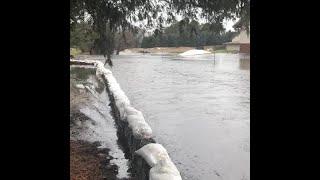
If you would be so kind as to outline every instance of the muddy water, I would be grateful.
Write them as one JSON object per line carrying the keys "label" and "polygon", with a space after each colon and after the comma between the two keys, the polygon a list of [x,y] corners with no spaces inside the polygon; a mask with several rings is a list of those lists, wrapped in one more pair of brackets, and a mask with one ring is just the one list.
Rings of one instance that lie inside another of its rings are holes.
{"label": "muddy water", "polygon": [[[122,55],[114,57],[114,66],[112,70],[121,86],[135,107],[143,112],[146,119],[153,129],[156,141],[164,145],[167,149],[174,162],[182,173],[183,179],[202,180],[245,180],[250,179],[250,137],[250,109],[250,60],[236,54],[217,54],[194,57],[182,57],[167,55]],[[99,59],[97,56],[92,59]]]}
{"label": "muddy water", "polygon": [[104,84],[98,81],[95,75],[95,69],[91,68],[84,68],[84,66],[74,66],[70,68],[70,76],[71,100],[70,98],[71,106],[71,112],[77,114],[87,120],[82,120],[82,122],[80,117],[76,122],[70,122],[75,124],[70,127],[71,135],[70,140],[82,140],[90,142],[98,142],[101,144],[101,148],[106,148],[110,149],[109,153],[113,158],[110,163],[118,166],[118,170],[117,179],[125,179],[129,178],[128,169],[128,160],[124,158],[124,154],[119,145],[114,121],[110,113],[109,101]]}

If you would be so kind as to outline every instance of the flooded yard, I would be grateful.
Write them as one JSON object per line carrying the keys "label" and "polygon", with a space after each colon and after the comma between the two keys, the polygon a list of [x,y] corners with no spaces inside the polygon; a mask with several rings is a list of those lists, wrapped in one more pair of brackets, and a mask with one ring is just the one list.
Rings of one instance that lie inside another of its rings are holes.
{"label": "flooded yard", "polygon": [[[120,55],[113,58],[114,66],[111,70],[122,88],[129,98],[132,105],[143,112],[146,120],[152,127],[156,141],[164,145],[182,175],[183,179],[202,180],[213,180],[217,179],[230,180],[250,180],[250,61],[238,54],[214,54],[191,57],[181,57],[174,55],[148,55]],[[83,107],[82,112],[89,114],[100,122],[101,115],[94,107]],[[103,60],[101,56],[89,56],[88,59]]]}
{"label": "flooded yard", "polygon": [[120,84],[131,100],[132,104],[144,113],[155,134],[155,139],[167,148],[174,162],[179,169],[184,179],[202,180],[209,179],[223,179],[227,180],[242,179],[249,179],[250,123],[250,78],[249,61],[241,59],[238,54],[216,54],[215,57],[212,55],[193,57],[159,56],[119,57],[113,61],[115,65],[113,71]]}

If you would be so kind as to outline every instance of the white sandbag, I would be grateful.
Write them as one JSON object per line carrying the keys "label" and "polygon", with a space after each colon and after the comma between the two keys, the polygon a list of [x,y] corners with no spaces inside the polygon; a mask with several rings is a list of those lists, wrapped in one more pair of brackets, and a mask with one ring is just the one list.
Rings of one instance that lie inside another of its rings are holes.
{"label": "white sandbag", "polygon": [[124,111],[125,107],[125,104],[122,102],[118,100],[115,100],[115,104],[120,114],[120,120],[123,120],[124,122],[125,118],[125,109]]}
{"label": "white sandbag", "polygon": [[159,161],[155,166],[150,169],[149,178],[149,180],[182,180],[181,176],[177,168],[176,167],[169,158],[164,157],[164,158],[159,160]]}
{"label": "white sandbag", "polygon": [[[116,107],[119,111],[121,120],[127,120],[127,114],[130,115],[136,115],[130,118],[129,119],[129,126],[132,130],[133,131],[133,135],[137,138],[151,138],[152,136],[152,130],[150,126],[146,123],[142,114],[140,111],[136,110],[132,107],[130,109],[130,101],[123,91],[110,70],[106,69],[101,61],[93,61],[83,60],[77,62],[93,63],[96,68],[96,76],[102,80],[101,77],[104,77],[108,82],[108,88],[110,92],[114,98]],[[86,88],[90,91],[91,93],[90,88]]]}
{"label": "white sandbag", "polygon": [[126,119],[128,123],[129,128],[131,128],[133,132],[133,135],[138,138],[151,138],[152,136],[152,131],[151,127],[147,124],[144,118],[142,113],[134,108],[130,106],[126,106],[125,111],[126,115]]}
{"label": "white sandbag", "polygon": [[123,91],[117,91],[113,92],[114,97],[116,101],[123,104],[127,106],[128,105],[130,105],[130,102],[126,95],[125,95]]}
{"label": "white sandbag", "polygon": [[120,114],[120,118],[122,121],[126,121],[126,117],[125,108],[128,106],[130,106],[129,102],[125,99],[115,99],[115,103],[117,108],[118,109]]}
{"label": "white sandbag", "polygon": [[152,171],[150,170],[149,180],[182,180],[181,176],[179,176],[171,174],[166,174],[162,173],[162,174],[154,172],[150,172]]}
{"label": "white sandbag", "polygon": [[120,87],[118,83],[116,81],[112,74],[108,75],[107,74],[106,78],[108,81],[108,86],[116,101],[117,100],[122,101],[124,104],[129,105],[130,103],[129,99],[127,97]]}
{"label": "white sandbag", "polygon": [[111,71],[105,68],[103,63],[100,61],[94,61],[95,66],[97,70],[96,73],[98,73],[100,75],[104,75],[111,74]]}
{"label": "white sandbag", "polygon": [[136,138],[141,139],[148,139],[152,137],[152,130],[150,126],[146,123],[145,122],[143,123],[138,123],[132,128],[133,134]]}
{"label": "white sandbag", "polygon": [[96,72],[96,74],[98,77],[105,76],[103,77],[107,79],[109,89],[113,96],[115,100],[115,103],[118,109],[120,114],[120,117],[123,121],[125,118],[125,107],[130,105],[130,102],[128,98],[122,90],[116,80],[112,74],[112,72],[104,67],[103,63],[100,61],[94,61],[95,65],[97,69]]}
{"label": "white sandbag", "polygon": [[139,115],[143,116],[141,111],[136,110],[134,107],[130,106],[126,106],[125,108],[125,112],[126,116],[133,115]]}
{"label": "white sandbag", "polygon": [[160,160],[165,158],[170,159],[170,158],[166,150],[161,144],[155,143],[151,143],[144,146],[135,152],[137,154],[141,156],[149,165],[149,166],[154,167]]}
{"label": "white sandbag", "polygon": [[[127,115],[126,118],[126,119],[128,123],[129,128],[132,129],[133,133],[133,135],[137,138],[151,138],[152,136],[152,131],[151,127],[147,124],[141,112],[136,111],[136,114],[131,115]],[[127,109],[128,111],[128,108]]]}
{"label": "white sandbag", "polygon": [[143,116],[141,115],[130,115],[126,117],[126,119],[129,125],[127,125],[131,128],[134,128],[135,126],[135,124],[140,123],[144,123],[145,121]]}
{"label": "white sandbag", "polygon": [[108,86],[110,91],[114,97],[117,102],[118,100],[118,104],[123,103],[125,105],[130,105],[130,102],[128,98],[122,90],[114,77],[111,72],[107,74],[104,74],[108,82]]}

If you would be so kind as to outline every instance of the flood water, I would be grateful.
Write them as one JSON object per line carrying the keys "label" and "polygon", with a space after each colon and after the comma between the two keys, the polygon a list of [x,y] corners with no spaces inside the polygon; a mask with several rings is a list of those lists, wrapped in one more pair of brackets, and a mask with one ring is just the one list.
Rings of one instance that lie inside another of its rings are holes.
{"label": "flood water", "polygon": [[[132,105],[143,112],[146,120],[152,127],[156,141],[164,145],[182,175],[183,179],[202,180],[250,180],[250,71],[250,60],[246,59],[237,54],[217,54],[185,58],[172,55],[121,55],[113,57],[114,66],[112,70],[121,87],[129,98]],[[99,57],[90,57],[95,60]]]}
{"label": "flood water", "polygon": [[126,56],[114,56],[114,62],[113,73],[134,106],[143,112],[147,121],[153,129],[156,141],[164,145],[180,171],[184,179],[201,180],[212,180],[216,179],[231,180],[250,179],[249,173],[250,131],[250,71],[248,59],[242,59],[238,54],[215,54],[217,55],[200,56],[189,58],[174,56],[156,56],[148,55]]}

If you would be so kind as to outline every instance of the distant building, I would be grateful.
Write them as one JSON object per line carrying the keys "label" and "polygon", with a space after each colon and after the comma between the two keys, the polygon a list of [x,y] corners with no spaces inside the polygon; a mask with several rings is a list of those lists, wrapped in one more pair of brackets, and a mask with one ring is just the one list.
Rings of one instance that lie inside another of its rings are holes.
{"label": "distant building", "polygon": [[226,50],[231,51],[235,51],[241,53],[250,53],[250,34],[248,34],[244,28],[240,31],[240,34],[234,38],[233,38],[231,42],[229,42],[225,43],[226,47]]}

